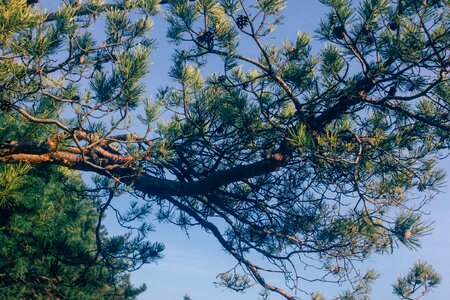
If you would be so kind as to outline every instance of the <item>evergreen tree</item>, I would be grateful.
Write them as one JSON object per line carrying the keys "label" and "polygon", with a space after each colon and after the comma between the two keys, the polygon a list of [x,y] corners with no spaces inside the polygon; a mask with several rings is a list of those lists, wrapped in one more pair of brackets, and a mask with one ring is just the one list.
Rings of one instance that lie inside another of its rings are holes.
{"label": "evergreen tree", "polygon": [[[98,200],[86,194],[79,176],[63,167],[47,166],[36,169],[23,165],[2,165],[0,171],[0,214],[1,218],[0,231],[0,299],[133,299],[145,289],[145,285],[138,288],[131,286],[128,271],[135,262],[128,258],[127,247],[136,248],[137,244],[132,242],[125,236],[107,237],[105,228],[98,222],[99,216],[95,208],[100,204]],[[149,262],[157,258],[162,249],[160,245],[153,249],[152,256],[144,262]]]}
{"label": "evergreen tree", "polygon": [[[325,46],[319,53],[311,53],[311,35],[299,32],[296,40],[273,46],[270,38],[282,19],[285,0],[168,0],[130,0],[108,5],[96,0],[81,4],[77,1],[65,1],[57,12],[44,14],[26,0],[0,0],[0,98],[0,108],[5,118],[33,131],[46,130],[47,135],[15,134],[10,121],[1,124],[12,135],[0,137],[0,162],[61,165],[74,170],[94,172],[119,184],[143,200],[133,203],[127,219],[138,219],[154,205],[158,208],[156,217],[187,229],[199,225],[214,236],[223,248],[238,261],[244,274],[235,269],[220,277],[224,286],[240,291],[257,282],[267,291],[276,292],[288,299],[297,299],[286,290],[268,283],[267,275],[281,273],[288,283],[295,286],[304,279],[311,280],[298,266],[302,264],[324,270],[321,280],[354,282],[355,289],[341,298],[365,297],[368,283],[376,277],[374,273],[360,274],[354,266],[374,253],[392,252],[399,244],[414,249],[420,245],[419,238],[430,231],[430,226],[421,219],[420,209],[436,192],[445,177],[436,162],[448,153],[450,142],[449,64],[450,16],[448,1],[384,0],[363,0],[356,4],[345,0],[320,0],[329,9],[316,33]],[[152,17],[160,9],[158,4],[166,4],[168,29],[167,36],[176,45],[170,74],[175,84],[161,89],[155,99],[146,98],[143,83],[153,42],[149,35]],[[238,44],[244,39],[254,44],[258,54],[253,57],[243,55]],[[99,20],[104,20],[106,37],[97,39],[88,29]],[[202,67],[215,56],[224,63],[210,74],[204,76]],[[254,254],[262,255],[267,261],[257,265],[251,259]],[[412,195],[424,195],[423,201],[409,201]],[[133,117],[144,124],[133,128]]]}

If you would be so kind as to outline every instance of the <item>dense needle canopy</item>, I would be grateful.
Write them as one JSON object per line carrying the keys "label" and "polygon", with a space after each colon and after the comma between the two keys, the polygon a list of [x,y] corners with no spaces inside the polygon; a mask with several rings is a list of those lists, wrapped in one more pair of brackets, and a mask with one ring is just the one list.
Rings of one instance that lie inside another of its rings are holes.
{"label": "dense needle canopy", "polygon": [[[5,121],[1,129],[11,131],[14,123],[45,131],[46,135],[0,136],[0,161],[5,163],[50,164],[61,165],[74,170],[95,172],[105,178],[105,190],[114,184],[142,199],[142,207],[134,203],[130,213],[135,213],[137,219],[153,210],[154,216],[182,227],[200,226],[215,237],[222,247],[238,261],[237,267],[221,276],[221,284],[240,292],[256,281],[265,289],[293,300],[295,291],[272,285],[266,278],[278,272],[290,287],[302,288],[301,280],[315,280],[302,271],[305,265],[321,269],[320,281],[349,281],[357,283],[349,294],[357,296],[366,293],[366,284],[376,277],[373,272],[360,275],[353,262],[365,260],[370,254],[389,252],[401,244],[411,249],[419,247],[419,238],[431,229],[421,219],[420,209],[435,193],[445,176],[435,163],[448,153],[450,126],[449,77],[450,13],[447,1],[322,0],[328,11],[314,35],[299,32],[296,39],[275,46],[270,38],[280,23],[285,0],[197,0],[138,0],[107,4],[92,0],[81,5],[76,1],[65,1],[57,12],[44,14],[24,0],[0,0],[0,108]],[[143,81],[148,69],[153,41],[149,34],[153,17],[162,7],[166,10],[167,36],[175,46],[170,74],[174,85],[160,88],[155,98],[147,98]],[[245,42],[254,46],[255,56],[246,56],[238,44]],[[323,41],[323,48],[317,53],[311,53],[311,38]],[[88,29],[103,24],[106,36],[99,38]],[[252,261],[256,253],[266,259],[260,264]]]}
{"label": "dense needle canopy", "polygon": [[[144,263],[152,262],[159,257],[163,247],[159,244],[146,244],[140,243],[126,236],[107,237],[105,228],[100,223],[101,218],[95,208],[103,209],[98,199],[88,194],[78,175],[62,167],[48,166],[35,169],[22,165],[0,166],[0,298],[5,299],[125,299],[132,300],[145,289],[145,285],[138,288],[133,287],[130,282],[129,272]],[[141,255],[136,255],[139,248],[148,250],[141,251]]]}

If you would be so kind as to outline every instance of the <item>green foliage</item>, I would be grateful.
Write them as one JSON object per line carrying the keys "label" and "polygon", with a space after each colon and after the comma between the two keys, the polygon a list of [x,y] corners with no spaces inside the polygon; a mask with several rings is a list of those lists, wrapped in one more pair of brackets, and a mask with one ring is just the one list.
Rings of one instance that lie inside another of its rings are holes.
{"label": "green foliage", "polygon": [[432,266],[425,262],[419,261],[414,264],[409,273],[405,276],[398,277],[396,282],[393,286],[393,293],[398,296],[402,299],[412,299],[413,296],[415,300],[418,299],[425,295],[430,291],[438,286],[441,282],[441,278],[439,274],[434,270]]}
{"label": "green foliage", "polygon": [[270,15],[278,14],[279,13],[284,9],[286,5],[286,1],[282,0],[258,0],[257,2],[256,0],[257,7],[261,9],[264,12]]}
{"label": "green foliage", "polygon": [[[87,195],[79,177],[74,173],[62,168],[53,167],[34,169],[29,167],[1,165],[0,179],[6,188],[2,188],[0,196],[1,231],[0,240],[0,294],[2,299],[45,298],[84,299],[135,299],[138,294],[145,290],[145,286],[136,288],[131,285],[127,269],[129,262],[122,258],[113,258],[123,246],[116,249],[107,249],[116,238],[107,238],[105,229],[101,229],[99,238],[106,245],[99,258],[97,257],[96,232],[98,217],[95,207],[98,203],[96,199]],[[159,257],[156,251],[150,260]]]}
{"label": "green foliage", "polygon": [[27,0],[2,0],[0,3],[0,44],[11,43],[11,38],[14,34],[22,32],[29,28],[37,25],[42,22],[43,16],[37,12],[34,8],[26,4]]}
{"label": "green foliage", "polygon": [[[153,215],[157,220],[173,223],[185,229],[199,225],[214,236],[223,248],[235,258],[245,272],[224,273],[221,285],[241,292],[257,281],[264,289],[292,299],[288,292],[269,284],[265,277],[279,274],[294,288],[303,280],[350,281],[354,289],[341,293],[338,299],[366,299],[376,273],[360,274],[355,266],[375,253],[393,252],[397,247],[418,248],[422,236],[430,232],[432,223],[421,217],[421,208],[438,192],[445,177],[437,162],[450,150],[450,113],[448,48],[450,35],[448,1],[322,0],[329,11],[323,18],[315,35],[301,32],[279,45],[274,45],[273,32],[282,21],[282,11],[290,2],[278,0],[228,0],[166,0],[167,39],[174,44],[172,65],[169,75],[174,84],[159,88],[154,98],[146,97],[143,81],[148,71],[153,41],[149,34],[159,1],[137,0],[106,4],[94,0],[79,6],[75,1],[64,2],[58,11],[45,15],[23,1],[0,1],[0,111],[0,162],[23,164],[4,168],[0,179],[2,207],[14,210],[18,207],[11,197],[23,198],[16,187],[26,183],[21,179],[26,173],[44,171],[35,167],[29,171],[26,163],[60,164],[76,170],[95,172],[105,177],[93,180],[98,190],[128,191],[141,200],[131,202],[129,210],[122,215],[121,222],[132,228],[139,221],[138,236],[104,237],[104,251],[126,257],[135,255],[135,262],[110,261],[130,271],[158,256],[161,245],[144,243],[144,236],[151,228],[146,219]],[[53,216],[66,229],[58,202],[44,193],[51,201],[35,213],[46,220]],[[323,274],[310,279],[301,266],[321,268]],[[325,43],[322,50],[315,52],[312,46],[314,37]],[[25,262],[17,259],[17,274],[26,274]],[[90,33],[92,26],[104,26],[104,36]],[[265,257],[260,265],[251,261],[255,254]],[[70,245],[79,243],[69,235],[62,235]],[[146,126],[133,128],[135,117]],[[251,45],[251,51],[243,51],[238,45]]]}
{"label": "green foliage", "polygon": [[123,107],[126,106],[130,108],[135,108],[137,104],[141,101],[144,91],[144,87],[140,82],[148,71],[148,63],[147,58],[150,52],[150,48],[145,48],[139,45],[131,51],[125,53],[117,54],[117,62],[115,65],[115,71],[116,80],[123,89],[120,96],[118,97],[119,107]]}
{"label": "green foliage", "polygon": [[[337,78],[345,66],[344,60],[338,48],[332,45],[330,45],[322,50],[322,58],[321,71],[324,78]],[[335,80],[330,79],[331,84]]]}
{"label": "green foliage", "polygon": [[224,287],[233,290],[237,292],[243,292],[247,289],[253,285],[251,280],[246,274],[242,275],[230,272],[226,273],[224,273],[219,275],[220,282],[215,283],[217,286]]}
{"label": "green foliage", "polygon": [[316,292],[312,294],[311,295],[311,300],[325,300],[325,297],[321,294],[317,292]]}
{"label": "green foliage", "polygon": [[431,230],[431,224],[424,224],[421,220],[421,215],[412,213],[403,212],[396,218],[394,228],[393,230],[395,235],[402,244],[411,249],[415,249],[420,247],[420,237],[429,234]]}
{"label": "green foliage", "polygon": [[30,167],[26,165],[18,165],[16,166],[11,166],[7,168],[4,168],[0,174],[0,204],[4,207],[13,206],[16,204],[13,200],[17,195],[18,192],[23,184],[24,184],[25,178],[23,175],[27,173]]}

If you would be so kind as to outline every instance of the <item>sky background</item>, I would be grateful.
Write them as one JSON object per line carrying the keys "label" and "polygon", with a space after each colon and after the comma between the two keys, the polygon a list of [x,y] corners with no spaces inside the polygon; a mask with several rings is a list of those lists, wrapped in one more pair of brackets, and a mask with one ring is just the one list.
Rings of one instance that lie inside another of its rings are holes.
{"label": "sky background", "polygon": [[[156,224],[156,231],[148,238],[165,244],[164,258],[156,264],[147,265],[132,274],[132,280],[136,285],[146,283],[147,291],[139,296],[139,300],[181,300],[186,293],[194,300],[253,300],[258,298],[258,293],[261,289],[257,286],[242,294],[214,287],[215,275],[231,268],[235,263],[231,256],[225,253],[213,237],[198,229],[191,230],[188,237],[177,226],[165,224]],[[406,274],[415,261],[419,259],[431,263],[444,279],[439,288],[422,299],[450,300],[450,203],[448,199],[450,188],[447,183],[441,192],[425,210],[429,213],[428,220],[435,220],[433,233],[423,239],[423,247],[417,251],[410,251],[404,247],[397,250],[391,255],[375,256],[365,262],[362,268],[375,268],[381,275],[373,287],[372,299],[399,299],[392,294],[391,285],[399,274]],[[287,39],[295,40],[298,31],[310,32],[312,35],[326,9],[316,0],[288,0],[284,15],[284,25],[280,25],[274,33],[274,43]],[[174,46],[167,43],[165,36],[166,25],[162,17],[158,16],[155,21],[152,37],[156,39],[158,46],[152,53],[152,67],[146,83],[149,94],[155,93],[158,87],[168,84],[167,72],[170,65],[170,56]],[[312,288],[330,297],[338,293],[339,287],[335,285],[319,284]],[[106,224],[111,235],[120,232],[115,220],[108,218]],[[53,12],[59,1],[42,0],[40,5]],[[450,172],[450,158],[441,162],[441,167]],[[122,202],[119,206],[126,206],[129,197],[121,197],[114,202]],[[323,46],[316,41],[313,46],[316,51]],[[272,300],[283,299],[277,295],[270,295]],[[311,299],[307,295],[299,294],[301,299]],[[95,31],[101,34],[102,28],[96,28]],[[272,281],[271,283],[282,285],[282,282]],[[252,48],[243,49],[251,54]]]}

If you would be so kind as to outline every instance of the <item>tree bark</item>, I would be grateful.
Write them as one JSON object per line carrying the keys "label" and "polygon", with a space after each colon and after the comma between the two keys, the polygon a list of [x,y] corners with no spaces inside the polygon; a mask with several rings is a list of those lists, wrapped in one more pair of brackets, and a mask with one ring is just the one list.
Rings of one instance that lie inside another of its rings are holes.
{"label": "tree bark", "polygon": [[104,167],[96,164],[92,157],[92,152],[88,151],[84,156],[66,151],[49,151],[51,145],[43,142],[34,144],[29,142],[24,143],[9,140],[0,144],[0,162],[10,163],[43,164],[51,164],[60,165],[75,170],[93,172],[119,180],[128,185],[132,185],[133,188],[146,194],[156,196],[185,196],[204,195],[228,184],[259,176],[275,171],[287,163],[287,158],[279,153],[272,156],[250,164],[237,166],[223,170],[219,170],[205,177],[193,182],[183,182],[156,177],[145,173],[140,173],[138,169],[131,163],[123,163],[126,162],[131,162],[129,156],[111,155]]}

